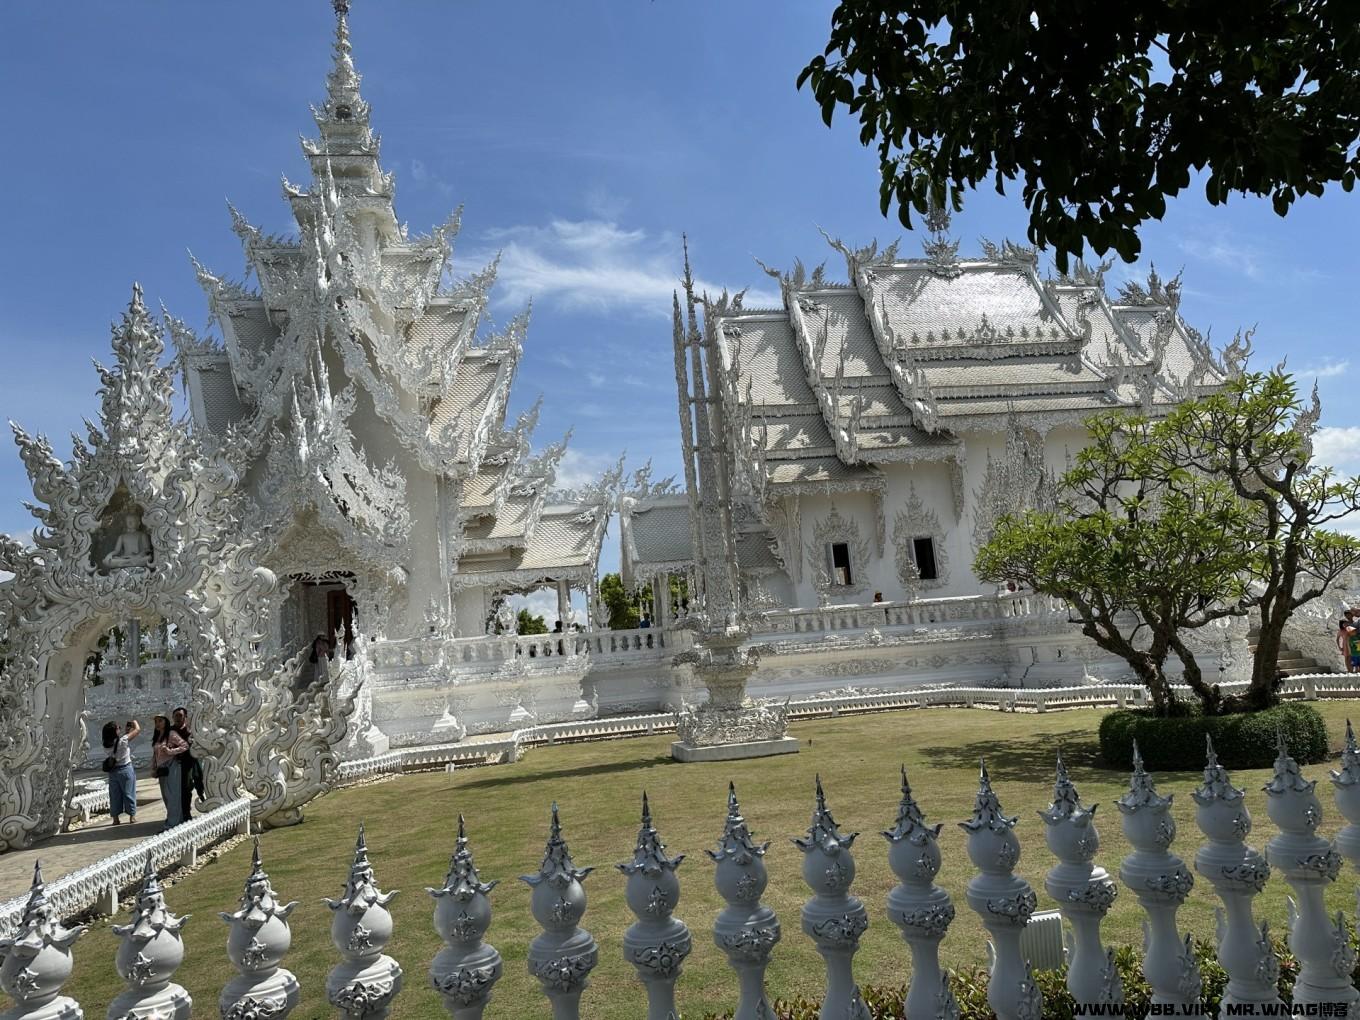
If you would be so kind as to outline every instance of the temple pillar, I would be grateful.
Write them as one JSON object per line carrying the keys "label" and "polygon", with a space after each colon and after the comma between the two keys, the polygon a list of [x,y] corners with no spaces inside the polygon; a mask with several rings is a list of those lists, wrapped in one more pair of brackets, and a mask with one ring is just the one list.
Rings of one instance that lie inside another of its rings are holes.
{"label": "temple pillar", "polygon": [[569,582],[565,580],[556,581],[558,606],[557,613],[557,618],[561,623],[563,632],[567,631],[570,606],[570,589]]}
{"label": "temple pillar", "polygon": [[653,579],[655,616],[653,623],[657,628],[666,628],[670,623],[669,584],[669,575],[663,575]]}

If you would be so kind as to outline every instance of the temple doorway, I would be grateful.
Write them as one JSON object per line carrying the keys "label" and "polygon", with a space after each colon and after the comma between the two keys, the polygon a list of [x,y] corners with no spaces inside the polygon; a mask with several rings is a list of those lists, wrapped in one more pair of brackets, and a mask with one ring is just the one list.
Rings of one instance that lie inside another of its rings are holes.
{"label": "temple doorway", "polygon": [[285,651],[289,654],[310,646],[319,636],[327,639],[334,659],[353,659],[357,652],[357,616],[355,602],[349,591],[352,575],[338,574],[322,578],[294,578],[284,610],[282,629]]}

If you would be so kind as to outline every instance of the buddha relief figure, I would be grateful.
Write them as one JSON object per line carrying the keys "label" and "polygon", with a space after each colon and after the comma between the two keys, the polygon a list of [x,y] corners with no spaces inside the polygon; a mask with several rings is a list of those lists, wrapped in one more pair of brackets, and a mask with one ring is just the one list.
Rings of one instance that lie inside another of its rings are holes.
{"label": "buddha relief figure", "polygon": [[104,557],[102,564],[107,570],[122,569],[150,568],[152,562],[153,550],[150,535],[143,526],[140,513],[134,509],[125,514],[124,519],[125,530],[119,536],[109,554]]}

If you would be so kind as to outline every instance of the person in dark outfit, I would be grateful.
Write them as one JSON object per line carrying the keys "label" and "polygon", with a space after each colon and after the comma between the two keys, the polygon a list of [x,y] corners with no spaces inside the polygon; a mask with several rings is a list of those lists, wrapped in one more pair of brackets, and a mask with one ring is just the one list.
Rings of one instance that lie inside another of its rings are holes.
{"label": "person in dark outfit", "polygon": [[190,748],[181,755],[180,782],[180,792],[182,808],[181,821],[187,821],[193,816],[191,811],[195,784],[202,794],[201,767],[193,755],[192,734],[188,723],[187,710],[182,706],[176,708],[172,715],[172,730],[180,736]]}

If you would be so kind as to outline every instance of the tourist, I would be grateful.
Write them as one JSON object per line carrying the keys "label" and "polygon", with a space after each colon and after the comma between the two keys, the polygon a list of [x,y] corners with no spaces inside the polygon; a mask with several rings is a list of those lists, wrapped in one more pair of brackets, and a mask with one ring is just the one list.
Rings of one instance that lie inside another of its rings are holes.
{"label": "tourist", "polygon": [[182,771],[181,758],[188,750],[188,743],[172,728],[170,719],[162,715],[156,715],[153,721],[152,750],[153,776],[157,779],[166,811],[166,817],[163,830],[174,827],[183,821]]}
{"label": "tourist", "polygon": [[136,799],[136,778],[129,744],[141,733],[139,722],[129,719],[121,731],[117,722],[111,721],[105,723],[102,730],[102,744],[110,752],[104,763],[104,769],[108,774],[111,816],[113,825],[121,825],[120,816],[127,813],[129,824],[135,823],[137,806]]}
{"label": "tourist", "polygon": [[313,640],[308,661],[308,668],[305,672],[304,686],[325,682],[329,677],[329,670],[327,664],[334,656],[329,637],[325,634],[318,634]]}
{"label": "tourist", "polygon": [[181,810],[180,821],[188,821],[192,816],[192,799],[195,788],[201,797],[203,793],[201,765],[192,752],[193,743],[186,708],[181,706],[174,709],[172,716],[172,729],[183,741],[186,747],[180,753],[180,796]]}
{"label": "tourist", "polygon": [[639,629],[651,629],[651,621],[648,615],[644,613],[639,624]]}
{"label": "tourist", "polygon": [[1360,621],[1356,621],[1357,611],[1353,609],[1346,609],[1339,623],[1336,641],[1337,647],[1341,654],[1348,673],[1360,673]]}

